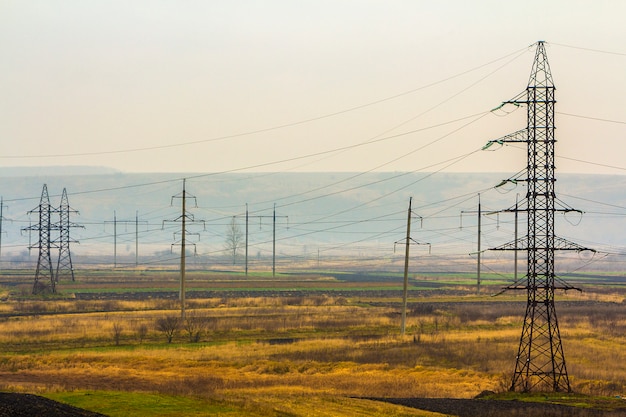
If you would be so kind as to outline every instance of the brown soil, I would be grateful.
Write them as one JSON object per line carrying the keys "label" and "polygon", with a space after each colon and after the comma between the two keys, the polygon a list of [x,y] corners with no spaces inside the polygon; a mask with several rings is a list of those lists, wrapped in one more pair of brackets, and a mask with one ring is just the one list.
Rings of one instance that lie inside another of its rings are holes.
{"label": "brown soil", "polygon": [[34,417],[38,416],[55,417],[102,417],[105,415],[77,408],[72,406],[56,402],[46,398],[30,394],[4,393],[0,393],[0,417]]}
{"label": "brown soil", "polygon": [[557,404],[525,402],[509,400],[427,398],[384,398],[379,400],[422,410],[436,412],[451,416],[466,417],[500,417],[504,416],[511,417],[519,416],[530,417],[626,417],[626,410],[618,410],[606,411],[597,409],[581,408]]}
{"label": "brown soil", "polygon": [[[544,403],[535,403],[505,400],[429,398],[370,398],[375,400],[388,402],[413,408],[441,413],[448,416],[469,417],[481,417],[502,416],[513,417],[517,416],[532,417],[626,417],[626,410],[605,411],[596,409],[584,409],[563,405]],[[57,417],[106,417],[105,415],[81,409],[32,394],[0,393],[0,417],[32,417],[36,416]]]}

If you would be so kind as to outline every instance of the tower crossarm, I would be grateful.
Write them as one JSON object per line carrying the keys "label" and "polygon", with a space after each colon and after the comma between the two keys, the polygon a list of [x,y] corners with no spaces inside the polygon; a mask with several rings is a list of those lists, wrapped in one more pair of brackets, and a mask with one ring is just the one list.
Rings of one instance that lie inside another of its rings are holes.
{"label": "tower crossarm", "polygon": [[505,251],[522,250],[526,250],[528,247],[528,237],[522,237],[518,239],[490,249],[488,250],[499,251]]}
{"label": "tower crossarm", "polygon": [[581,252],[585,251],[589,251],[593,253],[597,253],[595,249],[585,247],[576,243],[560,237],[555,237],[554,242],[554,250],[567,250]]}
{"label": "tower crossarm", "polygon": [[506,135],[498,139],[490,140],[483,146],[482,150],[486,150],[495,144],[502,145],[505,143],[524,143],[528,142],[528,133],[527,129],[522,129],[515,132]]}
{"label": "tower crossarm", "polygon": [[[596,253],[596,249],[588,248],[560,237],[554,237],[554,246],[550,248],[544,247],[535,247],[534,250],[549,250],[547,249],[561,250],[574,251],[579,252],[588,251]],[[529,248],[529,240],[526,236],[490,249],[488,250],[499,251],[526,250]]]}
{"label": "tower crossarm", "polygon": [[[523,280],[518,281],[508,286],[502,288],[502,292],[501,290],[497,295],[501,294],[509,290],[520,290],[535,291],[540,287],[536,286],[529,286],[527,277],[523,277]],[[570,290],[574,290],[582,292],[582,289],[571,285],[564,281],[559,278],[560,285],[555,284],[550,286],[551,289],[556,290],[562,290],[566,291]],[[555,280],[557,279],[555,276]]]}

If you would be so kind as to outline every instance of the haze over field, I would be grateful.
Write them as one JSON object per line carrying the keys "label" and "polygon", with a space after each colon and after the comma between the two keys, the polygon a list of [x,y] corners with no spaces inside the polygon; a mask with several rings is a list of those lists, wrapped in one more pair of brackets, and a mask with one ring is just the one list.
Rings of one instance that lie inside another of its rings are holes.
{"label": "haze over field", "polygon": [[[602,255],[580,259],[579,268],[618,269],[626,242],[621,233],[626,204],[623,194],[624,119],[626,56],[624,46],[626,3],[614,1],[530,1],[518,4],[489,1],[426,1],[206,2],[88,2],[61,0],[54,3],[3,1],[0,16],[0,72],[0,141],[5,147],[0,157],[1,195],[4,200],[1,265],[32,259],[25,250],[37,237],[23,231],[38,220],[25,214],[38,206],[42,185],[47,183],[53,206],[64,188],[69,192],[71,207],[81,213],[71,219],[86,228],[72,228],[73,250],[77,257],[115,254],[129,261],[137,251],[155,265],[174,260],[178,210],[183,177],[198,203],[193,216],[206,222],[195,248],[206,266],[223,257],[228,225],[233,218],[243,233],[246,203],[251,217],[249,234],[251,255],[260,259],[270,255],[274,235],[271,219],[277,207],[276,249],[286,262],[341,255],[379,260],[396,257],[393,244],[405,237],[407,200],[413,196],[417,223],[412,237],[431,246],[431,255],[471,260],[476,249],[478,193],[485,212],[509,209],[526,194],[522,183],[495,186],[525,169],[527,149],[514,143],[482,149],[490,141],[526,127],[526,109],[511,104],[500,106],[526,89],[537,40],[544,40],[556,89],[556,155],[559,207],[579,209],[557,217],[557,235],[601,251]],[[482,249],[503,244],[514,239],[512,214],[483,215]]]}
{"label": "haze over field", "polygon": [[[443,262],[460,262],[462,271],[473,272],[477,247],[477,205],[480,192],[482,216],[482,250],[511,242],[514,237],[514,217],[512,213],[488,213],[513,208],[516,198],[524,205],[525,188],[523,183],[498,185],[515,173],[262,173],[240,174],[128,174],[88,168],[79,175],[79,168],[70,168],[61,176],[58,169],[47,170],[49,175],[11,176],[6,169],[2,173],[4,200],[2,251],[2,268],[16,267],[24,261],[37,262],[36,248],[28,257],[26,247],[39,236],[20,230],[38,222],[37,213],[26,214],[38,206],[43,184],[47,184],[51,204],[57,208],[63,188],[67,189],[70,206],[78,212],[71,215],[71,222],[85,227],[71,229],[71,237],[81,243],[71,244],[77,268],[99,262],[112,263],[115,249],[120,265],[134,264],[137,244],[140,266],[176,265],[178,248],[172,245],[180,240],[180,223],[170,221],[181,217],[181,198],[182,178],[187,178],[188,205],[189,213],[205,223],[188,224],[188,231],[199,234],[188,237],[198,255],[189,261],[209,267],[230,265],[224,250],[232,218],[244,235],[246,203],[249,211],[249,256],[267,268],[272,252],[274,204],[276,208],[276,248],[281,264],[287,266],[320,258],[348,257],[345,268],[357,259],[380,263],[402,259],[403,252],[395,248],[394,243],[405,239],[408,198],[413,198],[413,239],[426,245],[412,248],[417,269],[438,269]],[[626,242],[624,234],[626,176],[562,174],[556,183],[561,207],[572,207],[583,211],[556,215],[556,234],[602,253],[566,254],[569,260],[563,270],[618,270],[622,264]],[[513,267],[502,252],[484,252],[482,261],[505,273]],[[525,233],[525,215],[519,217],[519,236]]]}

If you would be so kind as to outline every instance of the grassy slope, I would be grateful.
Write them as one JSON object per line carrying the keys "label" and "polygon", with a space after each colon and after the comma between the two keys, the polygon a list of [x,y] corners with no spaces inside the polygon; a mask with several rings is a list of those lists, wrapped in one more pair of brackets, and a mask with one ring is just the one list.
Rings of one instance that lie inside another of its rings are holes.
{"label": "grassy slope", "polygon": [[45,394],[48,398],[75,406],[104,414],[111,417],[176,417],[225,416],[230,417],[245,416],[256,417],[279,416],[298,416],[303,415],[324,417],[347,416],[438,417],[442,414],[407,408],[390,404],[360,399],[318,395],[310,393],[298,395],[273,392],[262,399],[231,399],[227,401],[216,401],[193,398],[143,393],[111,392],[106,391],[76,391]]}

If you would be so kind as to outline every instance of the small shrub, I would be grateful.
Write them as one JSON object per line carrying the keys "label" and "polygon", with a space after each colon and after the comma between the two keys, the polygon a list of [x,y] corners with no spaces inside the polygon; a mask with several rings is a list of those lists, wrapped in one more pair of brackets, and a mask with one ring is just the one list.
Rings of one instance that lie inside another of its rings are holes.
{"label": "small shrub", "polygon": [[118,322],[114,322],[113,325],[112,329],[113,337],[116,347],[120,344],[121,337],[123,330],[123,326]]}
{"label": "small shrub", "polygon": [[141,323],[136,329],[138,338],[140,343],[143,343],[147,335],[148,331],[148,327],[145,323]]}
{"label": "small shrub", "polygon": [[174,316],[168,316],[164,317],[156,319],[156,329],[164,334],[167,340],[167,343],[171,343],[180,326],[180,321],[178,317]]}
{"label": "small shrub", "polygon": [[194,314],[188,314],[183,323],[183,327],[191,343],[195,343],[199,342],[202,334],[205,330],[206,326],[206,321],[204,317],[201,317]]}

